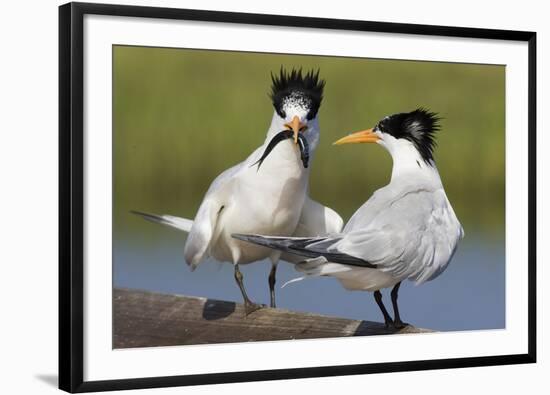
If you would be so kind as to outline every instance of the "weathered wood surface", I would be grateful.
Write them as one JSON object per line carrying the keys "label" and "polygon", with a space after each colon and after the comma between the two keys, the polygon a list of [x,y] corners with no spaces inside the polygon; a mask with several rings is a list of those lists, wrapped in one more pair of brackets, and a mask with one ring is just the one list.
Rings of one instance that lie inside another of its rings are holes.
{"label": "weathered wood surface", "polygon": [[381,323],[330,317],[310,313],[296,312],[280,309],[265,308],[254,312],[245,318],[243,305],[238,303],[195,297],[162,294],[136,290],[122,289],[114,289],[113,312],[114,327],[113,348],[143,347],[259,341],[320,338],[350,336],[362,336],[386,334],[430,332],[430,331],[409,326],[399,331],[389,330]]}

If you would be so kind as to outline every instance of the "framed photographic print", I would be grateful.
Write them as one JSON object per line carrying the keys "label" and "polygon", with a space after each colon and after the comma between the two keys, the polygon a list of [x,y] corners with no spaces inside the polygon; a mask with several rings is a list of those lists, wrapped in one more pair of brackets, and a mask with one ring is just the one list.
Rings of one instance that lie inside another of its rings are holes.
{"label": "framed photographic print", "polygon": [[524,363],[536,361],[535,184],[536,33],[527,32],[83,3],[69,3],[59,8],[60,203],[59,388],[71,392],[160,387]]}

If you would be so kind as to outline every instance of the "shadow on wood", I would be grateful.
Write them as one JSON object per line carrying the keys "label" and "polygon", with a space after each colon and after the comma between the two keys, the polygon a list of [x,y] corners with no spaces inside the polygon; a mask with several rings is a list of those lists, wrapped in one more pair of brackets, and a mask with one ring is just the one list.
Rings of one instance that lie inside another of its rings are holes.
{"label": "shadow on wood", "polygon": [[203,306],[203,312],[202,317],[206,320],[216,320],[225,318],[229,316],[235,312],[236,308],[236,302],[219,301],[219,300],[206,299]]}
{"label": "shadow on wood", "polygon": [[161,294],[137,290],[115,289],[113,296],[113,348],[145,347],[221,343],[322,338],[349,336],[360,336],[403,333],[418,333],[431,331],[410,326],[398,331],[386,329],[382,323],[344,319],[303,312],[294,312],[282,309],[264,308],[245,317],[242,304],[196,297]]}

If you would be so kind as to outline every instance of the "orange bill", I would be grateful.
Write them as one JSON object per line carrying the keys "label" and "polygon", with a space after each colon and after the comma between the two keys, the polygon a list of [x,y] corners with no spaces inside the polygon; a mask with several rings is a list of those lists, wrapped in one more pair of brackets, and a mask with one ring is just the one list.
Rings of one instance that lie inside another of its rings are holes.
{"label": "orange bill", "polygon": [[367,130],[356,132],[348,135],[340,139],[333,143],[333,145],[339,145],[353,143],[374,143],[381,139],[375,132],[374,134],[373,128]]}
{"label": "orange bill", "polygon": [[298,117],[299,116],[294,116],[291,122],[284,125],[286,127],[290,129],[294,132],[294,141],[296,145],[298,142],[298,133],[303,130],[305,129],[305,124],[301,123]]}

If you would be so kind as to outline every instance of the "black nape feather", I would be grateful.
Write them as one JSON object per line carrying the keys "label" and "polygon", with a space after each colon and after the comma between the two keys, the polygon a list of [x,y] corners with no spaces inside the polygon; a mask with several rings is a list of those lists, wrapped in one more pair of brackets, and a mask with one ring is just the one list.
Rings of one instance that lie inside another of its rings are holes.
{"label": "black nape feather", "polygon": [[289,73],[281,67],[278,75],[271,74],[272,84],[270,96],[274,107],[277,112],[282,118],[286,117],[284,105],[287,100],[297,100],[308,110],[307,119],[310,120],[316,116],[322,101],[325,81],[319,78],[319,70],[315,71],[311,70],[304,74],[301,69],[292,69]]}
{"label": "black nape feather", "polygon": [[440,130],[439,122],[441,118],[435,113],[423,108],[419,108],[411,112],[395,114],[387,117],[380,121],[375,128],[396,138],[403,138],[412,142],[421,155],[424,161],[429,164],[433,159],[433,151],[436,146],[435,133]]}

